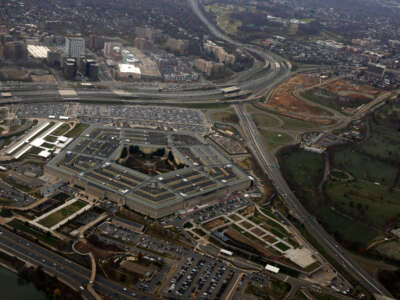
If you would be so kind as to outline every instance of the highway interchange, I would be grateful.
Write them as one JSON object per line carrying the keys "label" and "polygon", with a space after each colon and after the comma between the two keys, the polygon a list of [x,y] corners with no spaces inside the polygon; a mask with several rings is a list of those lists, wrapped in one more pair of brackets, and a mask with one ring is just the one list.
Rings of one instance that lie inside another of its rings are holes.
{"label": "highway interchange", "polygon": [[[291,190],[279,171],[277,161],[265,149],[256,126],[249,116],[242,102],[257,100],[286,78],[291,74],[291,63],[286,60],[253,45],[245,45],[232,39],[221,32],[207,20],[198,5],[197,0],[187,0],[194,12],[208,28],[213,35],[219,39],[246,49],[251,53],[263,58],[265,62],[259,62],[250,70],[242,73],[228,83],[237,85],[244,90],[249,90],[254,94],[248,99],[236,100],[234,106],[247,139],[249,147],[264,170],[286,202],[289,207],[295,214],[308,232],[324,247],[331,256],[371,293],[390,297],[390,293],[374,278],[358,266],[310,214],[306,210]],[[3,85],[1,89],[12,93],[13,98],[1,100],[3,104],[31,102],[88,101],[94,102],[109,101],[121,101],[125,103],[166,103],[170,104],[183,103],[221,103],[222,93],[217,85],[206,90],[200,87],[186,90],[172,89],[164,91],[155,86],[149,88],[137,86],[128,90],[127,85],[114,82],[100,82],[101,88],[90,88],[84,87],[74,88],[76,95],[66,96],[61,95],[57,84],[36,84],[24,83],[17,86]],[[86,287],[90,274],[89,270],[70,261],[42,247],[28,241],[3,228],[0,228],[0,247],[7,252],[35,265],[39,265],[75,287],[80,286]],[[120,299],[132,299],[132,292],[115,283],[97,275],[94,287],[99,293],[116,296]],[[84,289],[82,294],[89,299],[94,298]],[[123,96],[115,90],[123,89],[127,92]],[[153,299],[143,295],[139,299]]]}

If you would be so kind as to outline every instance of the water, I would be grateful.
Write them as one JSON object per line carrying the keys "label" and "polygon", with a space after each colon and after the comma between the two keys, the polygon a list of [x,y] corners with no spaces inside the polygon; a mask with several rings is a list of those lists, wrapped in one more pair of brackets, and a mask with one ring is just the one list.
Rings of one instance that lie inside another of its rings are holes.
{"label": "water", "polygon": [[46,300],[48,299],[44,293],[36,289],[34,285],[31,283],[18,284],[18,275],[0,266],[0,289],[1,293],[0,298],[6,300]]}

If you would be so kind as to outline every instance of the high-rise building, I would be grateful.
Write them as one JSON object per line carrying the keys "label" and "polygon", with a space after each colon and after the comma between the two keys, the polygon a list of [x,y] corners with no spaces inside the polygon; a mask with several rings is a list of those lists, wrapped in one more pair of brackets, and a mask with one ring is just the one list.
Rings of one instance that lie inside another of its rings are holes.
{"label": "high-rise building", "polygon": [[83,55],[85,55],[85,42],[84,38],[80,37],[66,37],[65,40],[65,53],[67,57],[72,57],[77,58]]}

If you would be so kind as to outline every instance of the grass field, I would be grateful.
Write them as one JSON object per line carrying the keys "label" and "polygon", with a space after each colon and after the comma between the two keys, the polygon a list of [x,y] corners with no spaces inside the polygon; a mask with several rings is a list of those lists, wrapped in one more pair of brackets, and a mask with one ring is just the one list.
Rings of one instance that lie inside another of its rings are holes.
{"label": "grass field", "polygon": [[359,151],[357,146],[353,147],[349,146],[334,152],[332,162],[334,167],[340,170],[344,170],[352,175],[357,178],[386,185],[392,185],[396,176],[397,170],[396,166],[388,163],[383,162],[372,157]]}
{"label": "grass field", "polygon": [[263,296],[267,295],[273,299],[284,299],[285,295],[289,292],[290,288],[290,284],[282,281],[272,280],[270,284],[269,285],[265,287],[261,287],[254,285],[251,283],[249,283],[245,290],[245,294],[250,294],[258,296],[259,296],[261,300]]}
{"label": "grass field", "polygon": [[333,211],[328,207],[321,207],[317,209],[318,218],[322,224],[323,223],[325,228],[330,232],[337,235],[342,239],[349,241],[365,244],[369,243],[372,240],[376,237],[377,233],[375,230],[373,230],[368,226],[358,222],[354,222],[354,221],[343,216]]}
{"label": "grass field", "polygon": [[75,202],[51,214],[45,218],[39,221],[40,224],[44,226],[49,228],[53,226],[68,217],[87,205],[87,203],[79,200]]}
{"label": "grass field", "polygon": [[[291,118],[280,115],[275,115],[276,118],[270,116],[263,110],[256,107],[252,105],[248,104],[246,107],[247,111],[250,113],[258,127],[275,127],[290,130],[295,130],[299,131],[306,130],[318,127],[319,125],[314,123],[296,119]],[[284,122],[280,125],[278,119]]]}
{"label": "grass field", "polygon": [[68,124],[64,124],[62,125],[52,132],[51,134],[55,136],[60,136],[62,135],[70,129],[70,126]]}
{"label": "grass field", "polygon": [[283,117],[280,116],[280,119],[284,121],[284,125],[282,127],[283,129],[300,130],[306,130],[318,127],[320,125],[314,123],[300,120],[291,118]]}
{"label": "grass field", "polygon": [[212,120],[216,122],[229,123],[238,124],[239,122],[239,120],[236,114],[233,110],[228,110],[226,111],[220,111],[212,113],[211,118],[212,116]]}
{"label": "grass field", "polygon": [[54,122],[50,122],[47,126],[40,131],[32,137],[31,136],[30,141],[32,141],[36,138],[41,135],[48,130],[53,126],[54,126]]}
{"label": "grass field", "polygon": [[50,142],[54,142],[58,139],[57,138],[51,135],[49,135],[45,137],[44,140]]}
{"label": "grass field", "polygon": [[371,125],[371,137],[367,141],[362,144],[362,150],[371,155],[377,156],[381,158],[389,158],[395,160],[400,161],[400,136],[397,130],[390,130],[385,126],[375,125]]}
{"label": "grass field", "polygon": [[396,217],[400,212],[400,190],[389,191],[387,187],[382,185],[377,185],[365,180],[356,180],[351,182],[346,182],[328,181],[325,187],[326,192],[329,198],[333,201],[334,205],[347,215],[351,216],[363,222],[370,223],[380,228],[383,228],[388,220]]}
{"label": "grass field", "polygon": [[280,163],[281,167],[285,174],[288,181],[298,186],[302,186],[306,189],[310,189],[314,187],[320,181],[324,166],[322,155],[314,153],[298,149],[300,150],[288,153],[285,153],[280,159]]}
{"label": "grass field", "polygon": [[276,127],[279,125],[279,121],[276,119],[267,115],[268,114],[259,113],[255,113],[257,114],[252,114],[252,117],[258,128],[259,127]]}
{"label": "grass field", "polygon": [[56,246],[60,240],[57,238],[47,234],[34,228],[34,227],[26,225],[21,221],[17,219],[15,219],[10,222],[6,224],[14,228],[19,231],[26,233],[51,246],[56,247]]}
{"label": "grass field", "polygon": [[65,136],[71,138],[77,137],[78,136],[85,130],[90,126],[87,124],[79,123],[77,124],[76,124],[74,128],[69,131],[68,132]]}
{"label": "grass field", "polygon": [[276,150],[279,147],[287,145],[293,142],[293,138],[289,135],[285,133],[276,132],[274,131],[264,130],[260,130],[260,134],[262,135],[263,141],[264,144],[267,149],[267,150],[272,151]]}
{"label": "grass field", "polygon": [[[294,152],[284,153],[280,158],[280,163],[284,176],[299,197],[325,227],[329,232],[338,234],[341,238],[362,243],[367,243],[373,239],[377,233],[368,226],[360,222],[355,222],[331,210],[329,206],[321,202],[322,200],[318,194],[316,188],[321,178],[323,170],[323,159],[321,155],[300,150]],[[345,185],[348,183],[333,182],[334,185]],[[371,211],[372,214],[372,206]]]}
{"label": "grass field", "polygon": [[385,243],[378,245],[375,249],[380,253],[384,255],[393,259],[398,260],[400,261],[400,250],[399,252],[400,246],[400,241],[396,240],[398,241],[389,241]]}

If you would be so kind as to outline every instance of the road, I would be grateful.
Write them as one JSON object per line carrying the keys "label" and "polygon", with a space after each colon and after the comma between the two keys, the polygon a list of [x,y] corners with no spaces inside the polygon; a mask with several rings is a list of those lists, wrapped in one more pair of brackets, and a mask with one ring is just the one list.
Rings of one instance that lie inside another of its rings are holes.
{"label": "road", "polygon": [[[240,104],[235,104],[234,107],[248,141],[251,150],[266,174],[273,182],[276,189],[284,198],[289,207],[294,212],[310,234],[318,241],[332,254],[336,261],[340,264],[362,284],[369,292],[391,297],[390,293],[373,277],[362,269],[350,258],[346,255],[344,251],[311,215],[306,210],[291,190],[279,171],[277,162],[265,149],[260,135],[256,126],[247,113],[245,107]],[[194,12],[207,27],[214,36],[237,46],[245,48],[256,53],[260,56],[271,62],[271,66],[279,64],[279,68],[270,73],[271,81],[267,84],[262,92],[265,92],[282,80],[287,77],[290,70],[290,63],[270,53],[268,53],[252,45],[245,45],[233,40],[224,34],[207,20],[199,6],[197,0],[188,0],[188,1]]]}
{"label": "road", "polygon": [[[91,275],[91,271],[82,266],[75,263],[70,260],[63,257],[13,233],[5,228],[0,226],[0,249],[36,266],[41,266],[46,271],[56,276],[73,287],[77,288],[81,287],[86,287]],[[101,294],[110,296],[113,299],[119,299],[124,300],[133,299],[154,300],[155,298],[144,295],[136,295],[136,293],[112,281],[106,279],[98,274],[93,285],[94,289]],[[88,299],[94,299],[85,288],[81,293]]]}
{"label": "road", "polygon": [[249,116],[245,109],[242,105],[235,105],[235,110],[240,120],[241,125],[248,140],[249,147],[267,175],[272,181],[279,194],[282,195],[289,208],[293,211],[302,224],[304,224],[305,228],[332,256],[332,257],[360,282],[367,290],[374,294],[378,294],[391,297],[390,293],[374,278],[355,263],[352,259],[347,256],[341,247],[306,210],[291,190],[281,174],[279,170],[277,161],[265,150],[261,137],[256,126]]}

